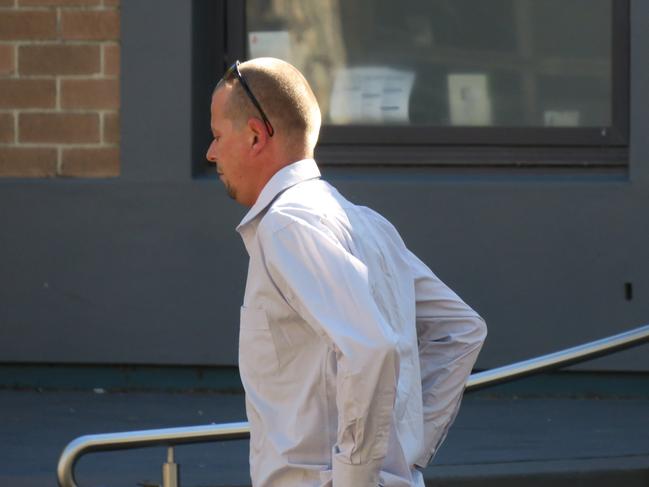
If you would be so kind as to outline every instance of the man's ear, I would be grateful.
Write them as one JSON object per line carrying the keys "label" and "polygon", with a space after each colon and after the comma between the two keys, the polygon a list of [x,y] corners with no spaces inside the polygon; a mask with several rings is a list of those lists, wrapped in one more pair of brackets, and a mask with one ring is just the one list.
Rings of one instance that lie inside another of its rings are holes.
{"label": "man's ear", "polygon": [[264,149],[269,140],[269,136],[265,125],[262,120],[254,117],[250,117],[247,124],[250,131],[250,150],[256,155]]}

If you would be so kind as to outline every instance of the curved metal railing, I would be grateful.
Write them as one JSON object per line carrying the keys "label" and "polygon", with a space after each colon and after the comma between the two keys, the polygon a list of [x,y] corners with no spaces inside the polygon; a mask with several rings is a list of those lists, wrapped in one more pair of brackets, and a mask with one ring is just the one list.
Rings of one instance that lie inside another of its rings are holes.
{"label": "curved metal railing", "polygon": [[527,376],[544,372],[550,370],[554,370],[608,355],[649,342],[649,324],[619,334],[548,354],[481,372],[472,374],[467,381],[467,391],[476,390],[505,382],[509,382]]}
{"label": "curved metal railing", "polygon": [[[121,450],[157,446],[173,446],[178,445],[242,439],[249,437],[249,426],[247,422],[215,424],[196,426],[122,432],[87,435],[78,437],[67,445],[60,457],[57,469],[58,482],[61,487],[78,487],[74,475],[74,468],[77,461],[84,455],[92,452]],[[173,458],[170,454],[171,460],[166,463],[173,464]]]}
{"label": "curved metal railing", "polygon": [[[60,487],[77,487],[74,475],[75,464],[84,455],[92,452],[120,450],[156,446],[170,446],[168,461],[163,468],[163,487],[171,487],[177,485],[177,473],[173,459],[172,447],[176,445],[242,439],[249,437],[249,426],[247,422],[233,423],[159,429],[88,435],[78,437],[67,445],[60,457],[57,469],[58,480]],[[649,324],[644,326],[602,339],[494,369],[472,374],[467,382],[466,390],[471,391],[514,380],[527,376],[576,364],[649,342]]]}

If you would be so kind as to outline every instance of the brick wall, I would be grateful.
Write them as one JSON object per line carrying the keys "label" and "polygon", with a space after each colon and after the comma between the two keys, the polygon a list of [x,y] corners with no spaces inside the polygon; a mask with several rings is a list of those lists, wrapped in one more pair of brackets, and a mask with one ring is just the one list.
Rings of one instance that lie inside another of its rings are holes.
{"label": "brick wall", "polygon": [[119,175],[119,79],[120,61],[119,28],[119,0],[0,0],[0,177],[111,177]]}

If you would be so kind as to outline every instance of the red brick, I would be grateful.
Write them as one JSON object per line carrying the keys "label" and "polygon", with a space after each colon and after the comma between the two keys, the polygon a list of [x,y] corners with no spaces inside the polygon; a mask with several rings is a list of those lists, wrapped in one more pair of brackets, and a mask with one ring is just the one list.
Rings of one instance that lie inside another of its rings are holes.
{"label": "red brick", "polygon": [[11,7],[15,6],[15,4],[14,0],[0,0],[0,7]]}
{"label": "red brick", "polygon": [[111,80],[99,79],[85,79],[83,80],[63,80],[61,86],[61,103],[62,108],[79,108],[102,109],[115,109],[119,108],[119,81],[115,79]]}
{"label": "red brick", "polygon": [[26,75],[71,75],[100,73],[100,48],[96,45],[27,45],[19,47],[19,73]]}
{"label": "red brick", "polygon": [[31,7],[32,6],[52,6],[56,7],[61,6],[61,7],[74,6],[97,6],[101,4],[101,0],[19,0],[19,6]]}
{"label": "red brick", "polygon": [[0,75],[10,75],[14,73],[15,69],[15,63],[14,46],[12,45],[5,44],[0,46]]}
{"label": "red brick", "polygon": [[104,74],[108,76],[119,76],[120,72],[120,45],[106,45],[103,47],[104,51]]}
{"label": "red brick", "polygon": [[57,157],[57,153],[56,149],[51,148],[31,148],[9,147],[0,147],[0,177],[52,177],[56,175]]}
{"label": "red brick", "polygon": [[62,164],[61,163],[60,175],[70,177],[114,177],[119,176],[120,167],[119,154],[119,148],[71,148],[63,151]]}
{"label": "red brick", "polygon": [[119,7],[121,2],[119,1],[121,0],[104,0],[104,6],[109,7]]}
{"label": "red brick", "polygon": [[12,79],[0,79],[0,108],[54,108],[56,101],[56,86],[54,80],[29,79]]}
{"label": "red brick", "polygon": [[52,11],[23,11],[3,10],[0,14],[0,39],[7,40],[21,40],[52,39],[57,37],[57,27],[56,12]]}
{"label": "red brick", "polygon": [[103,134],[102,141],[107,144],[119,144],[120,140],[120,121],[118,113],[108,113],[104,115]]}
{"label": "red brick", "polygon": [[47,113],[22,113],[19,117],[19,142],[49,143],[99,143],[99,114]]}
{"label": "red brick", "polygon": [[97,11],[71,10],[62,12],[62,38],[68,40],[115,40],[119,39],[120,29],[120,21],[119,12],[111,10]]}
{"label": "red brick", "polygon": [[6,143],[10,143],[14,141],[14,118],[13,114],[9,113],[0,113],[0,142]]}

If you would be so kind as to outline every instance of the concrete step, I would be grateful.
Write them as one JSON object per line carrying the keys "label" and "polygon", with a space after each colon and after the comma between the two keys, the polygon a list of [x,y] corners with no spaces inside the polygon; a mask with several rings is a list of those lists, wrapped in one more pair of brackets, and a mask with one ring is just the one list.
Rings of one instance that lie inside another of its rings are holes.
{"label": "concrete step", "polygon": [[433,487],[578,487],[649,487],[649,456],[629,456],[624,457],[592,458],[544,461],[518,462],[472,465],[449,465],[429,468],[425,475],[427,486]]}

